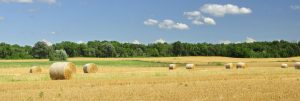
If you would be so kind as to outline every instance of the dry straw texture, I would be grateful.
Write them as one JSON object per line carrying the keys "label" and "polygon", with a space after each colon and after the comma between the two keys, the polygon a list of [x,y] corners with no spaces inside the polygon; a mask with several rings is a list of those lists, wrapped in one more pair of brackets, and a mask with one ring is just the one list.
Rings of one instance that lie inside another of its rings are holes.
{"label": "dry straw texture", "polygon": [[298,69],[300,69],[300,62],[296,62],[295,64],[295,68]]}
{"label": "dry straw texture", "polygon": [[282,65],[281,63],[281,68],[288,68],[288,64],[283,63]]}
{"label": "dry straw texture", "polygon": [[186,64],[186,69],[193,69],[194,68],[194,64]]}
{"label": "dry straw texture", "polygon": [[169,70],[172,70],[176,68],[176,64],[169,64]]}
{"label": "dry straw texture", "polygon": [[228,69],[234,69],[235,67],[233,63],[227,63],[226,65],[225,63],[225,68]]}
{"label": "dry straw texture", "polygon": [[85,64],[83,67],[84,74],[85,73],[96,73],[98,70],[97,65],[93,63],[87,63],[89,64]]}
{"label": "dry straw texture", "polygon": [[50,78],[53,80],[59,80],[70,79],[72,78],[72,74],[75,73],[76,73],[76,68],[75,64],[74,64],[70,62],[55,62],[57,63],[53,63],[50,67],[49,74],[50,74]]}
{"label": "dry straw texture", "polygon": [[238,69],[242,68],[243,69],[247,68],[247,64],[243,62],[238,62],[236,68],[237,66],[237,70]]}
{"label": "dry straw texture", "polygon": [[42,71],[42,69],[41,68],[37,66],[34,66],[30,68],[29,73],[41,73]]}

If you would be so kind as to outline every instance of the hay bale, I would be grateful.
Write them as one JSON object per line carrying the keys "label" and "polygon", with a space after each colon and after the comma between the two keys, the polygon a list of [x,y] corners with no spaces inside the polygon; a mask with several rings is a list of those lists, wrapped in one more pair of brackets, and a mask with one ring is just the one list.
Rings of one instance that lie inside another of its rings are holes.
{"label": "hay bale", "polygon": [[186,69],[193,69],[194,68],[194,64],[186,64]]}
{"label": "hay bale", "polygon": [[37,66],[34,66],[30,68],[29,73],[41,73],[42,71],[42,69],[41,68]]}
{"label": "hay bale", "polygon": [[169,64],[169,70],[172,70],[176,68],[176,64]]}
{"label": "hay bale", "polygon": [[281,63],[281,68],[288,68],[288,64],[283,63],[282,65]]}
{"label": "hay bale", "polygon": [[247,68],[247,64],[243,62],[238,62],[236,66],[237,69],[243,69]]}
{"label": "hay bale", "polygon": [[98,70],[97,65],[93,63],[87,63],[89,64],[85,64],[83,67],[84,74],[85,73],[96,73]]}
{"label": "hay bale", "polygon": [[74,64],[70,62],[55,62],[57,63],[53,63],[50,67],[49,71],[50,77],[53,80],[58,80],[71,79],[74,72],[75,74],[76,72],[76,68],[75,64]]}
{"label": "hay bale", "polygon": [[295,65],[295,69],[300,69],[300,62],[296,62]]}
{"label": "hay bale", "polygon": [[225,68],[228,69],[234,69],[235,68],[233,63],[227,63],[226,65],[225,63]]}

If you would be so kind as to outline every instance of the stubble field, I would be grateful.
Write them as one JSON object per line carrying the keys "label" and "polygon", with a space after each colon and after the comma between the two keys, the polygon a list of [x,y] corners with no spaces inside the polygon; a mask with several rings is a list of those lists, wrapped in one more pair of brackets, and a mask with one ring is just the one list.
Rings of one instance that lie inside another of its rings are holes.
{"label": "stubble field", "polygon": [[[50,79],[48,71],[49,67],[53,62],[48,62],[48,60],[0,60],[0,93],[1,101],[9,101],[13,100],[20,101],[71,101],[75,100],[84,101],[116,101],[120,100],[131,101],[212,101],[216,100],[233,101],[268,101],[272,100],[277,101],[296,101],[300,99],[300,70],[294,69],[293,65],[296,61],[300,61],[300,57],[288,58],[244,59],[235,58],[217,57],[165,57],[163,58],[70,58],[69,61],[74,62],[77,66],[77,72],[72,80],[66,80],[54,81]],[[238,62],[240,61],[248,63],[249,68],[236,70],[226,70],[223,65],[228,62]],[[81,67],[86,63],[97,63],[99,70],[97,73],[89,74],[84,74]],[[42,67],[43,71],[39,74],[29,74],[29,68],[36,65]],[[185,63],[193,63],[197,65],[194,70],[187,70],[183,67]],[[168,70],[168,63],[176,63],[180,66],[174,70]],[[281,63],[287,63],[290,67],[285,69],[280,68]]]}

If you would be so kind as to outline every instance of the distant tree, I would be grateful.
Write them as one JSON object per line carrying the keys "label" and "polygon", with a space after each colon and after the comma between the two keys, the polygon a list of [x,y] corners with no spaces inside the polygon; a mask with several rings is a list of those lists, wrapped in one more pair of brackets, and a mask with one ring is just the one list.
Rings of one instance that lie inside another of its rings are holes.
{"label": "distant tree", "polygon": [[175,56],[181,56],[184,50],[184,48],[181,42],[179,41],[176,42],[172,44],[173,46],[173,47],[172,51]]}
{"label": "distant tree", "polygon": [[48,44],[46,42],[40,41],[36,43],[32,49],[32,56],[35,58],[41,59],[45,59],[48,58],[49,54],[49,53],[51,50],[51,46],[48,46]]}
{"label": "distant tree", "polygon": [[49,60],[52,61],[66,61],[68,57],[68,56],[65,50],[62,49],[60,50],[51,51],[50,53]]}
{"label": "distant tree", "polygon": [[79,54],[80,51],[78,47],[79,47],[79,44],[78,44],[74,42],[66,41],[62,41],[64,42],[58,43],[52,46],[56,49],[54,50],[60,50],[61,49],[65,50],[67,54],[71,57],[81,56]]}
{"label": "distant tree", "polygon": [[116,52],[115,48],[111,43],[107,42],[103,44],[102,47],[101,52],[102,50],[102,56],[105,57],[115,57],[116,56]]}
{"label": "distant tree", "polygon": [[96,50],[93,48],[85,48],[87,49],[83,49],[84,53],[83,56],[88,57],[96,57]]}

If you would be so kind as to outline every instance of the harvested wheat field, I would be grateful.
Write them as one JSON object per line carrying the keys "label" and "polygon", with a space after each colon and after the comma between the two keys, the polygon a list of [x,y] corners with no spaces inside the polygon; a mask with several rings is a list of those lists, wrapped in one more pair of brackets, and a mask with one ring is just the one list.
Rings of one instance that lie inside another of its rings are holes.
{"label": "harvested wheat field", "polygon": [[[296,101],[300,99],[300,71],[292,67],[296,61],[300,61],[300,57],[288,58],[249,59],[243,59],[219,57],[169,57],[165,58],[72,58],[68,60],[74,63],[78,69],[71,80],[51,80],[49,74],[49,68],[52,63],[45,60],[0,60],[0,94],[1,100],[32,101],[60,101],[64,100],[69,101],[116,101],[120,100],[127,101],[213,101],[217,100],[230,101],[268,101],[272,100],[279,101]],[[224,64],[229,63],[236,63],[239,62],[244,62],[248,65],[247,69],[228,69],[224,68]],[[87,63],[94,63],[99,67],[97,72],[89,74],[83,72],[82,66]],[[38,74],[34,74],[28,73],[28,69],[33,66],[41,66],[42,72]],[[194,69],[188,70],[185,67],[186,63],[190,63],[195,64]],[[178,66],[173,70],[169,70],[168,65],[173,62]],[[282,63],[288,64],[291,68],[281,68]]]}

